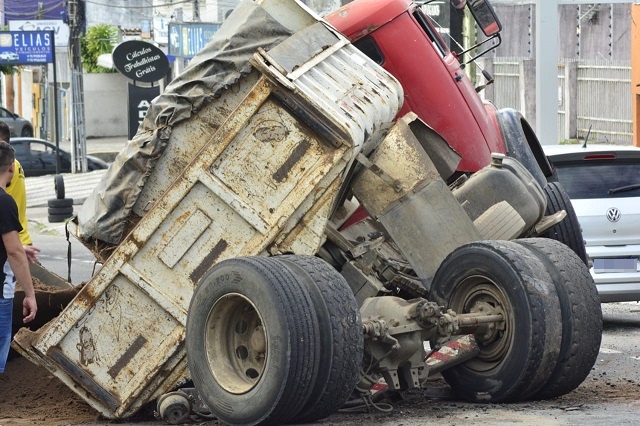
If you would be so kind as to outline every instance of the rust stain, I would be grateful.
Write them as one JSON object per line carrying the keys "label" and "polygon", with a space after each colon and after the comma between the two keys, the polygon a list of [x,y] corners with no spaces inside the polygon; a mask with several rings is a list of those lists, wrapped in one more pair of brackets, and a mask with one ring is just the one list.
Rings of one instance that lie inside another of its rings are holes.
{"label": "rust stain", "polygon": [[264,143],[274,143],[282,141],[289,135],[289,131],[284,124],[278,121],[274,120],[265,120],[258,125],[254,132],[254,137],[260,141]]}
{"label": "rust stain", "polygon": [[114,379],[128,364],[133,358],[142,348],[147,342],[146,338],[140,335],[139,335],[133,343],[125,352],[115,364],[108,370],[108,374]]}
{"label": "rust stain", "polygon": [[194,270],[190,275],[191,281],[196,285],[209,268],[213,266],[218,258],[222,253],[228,246],[228,242],[222,238],[205,257],[202,261]]}
{"label": "rust stain", "polygon": [[76,345],[76,349],[79,351],[80,357],[80,361],[83,366],[88,366],[88,365],[99,361],[100,359],[94,340],[93,336],[90,330],[84,325],[79,331],[79,341]]}
{"label": "rust stain", "polygon": [[272,176],[275,181],[279,183],[285,181],[289,173],[295,165],[306,153],[311,147],[311,142],[307,139],[303,139],[294,149],[291,154]]}

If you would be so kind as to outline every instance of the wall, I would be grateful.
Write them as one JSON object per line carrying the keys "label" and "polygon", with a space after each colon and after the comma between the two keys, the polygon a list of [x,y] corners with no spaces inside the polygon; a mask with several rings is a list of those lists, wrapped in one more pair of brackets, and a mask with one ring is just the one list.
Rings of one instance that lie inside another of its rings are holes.
{"label": "wall", "polygon": [[83,74],[86,132],[87,138],[98,137],[127,136],[127,89],[128,79],[119,73],[112,74]]}
{"label": "wall", "polygon": [[[559,23],[558,58],[576,60],[630,60],[631,0],[628,4],[602,4],[558,5]],[[503,25],[502,44],[493,53],[493,57],[506,57],[535,58],[535,5],[532,1],[524,4],[506,4],[494,0],[494,8]]]}
{"label": "wall", "polygon": [[[148,0],[111,0],[107,1],[96,1],[86,2],[86,12],[87,28],[99,24],[107,24],[126,29],[140,29],[143,21],[150,21],[152,18],[152,2]],[[175,3],[185,3],[183,1]]]}

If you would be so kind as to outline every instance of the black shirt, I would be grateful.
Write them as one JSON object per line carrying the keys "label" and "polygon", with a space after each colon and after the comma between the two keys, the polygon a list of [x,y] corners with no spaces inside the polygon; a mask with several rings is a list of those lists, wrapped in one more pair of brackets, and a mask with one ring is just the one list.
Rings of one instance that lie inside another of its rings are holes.
{"label": "black shirt", "polygon": [[[11,196],[6,193],[4,189],[0,188],[0,235],[15,231],[19,232],[23,229],[19,221],[17,205]],[[1,237],[0,240],[0,264],[2,267],[0,270],[0,282],[3,283],[0,298],[12,298],[15,290],[15,278],[8,264],[6,248]]]}

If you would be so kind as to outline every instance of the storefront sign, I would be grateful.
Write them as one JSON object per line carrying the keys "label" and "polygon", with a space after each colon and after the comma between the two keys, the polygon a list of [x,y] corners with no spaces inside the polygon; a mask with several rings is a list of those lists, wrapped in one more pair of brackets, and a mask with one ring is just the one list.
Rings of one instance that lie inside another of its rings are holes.
{"label": "storefront sign", "polygon": [[168,60],[165,54],[157,47],[147,42],[136,40],[131,40],[119,44],[114,50],[112,55],[115,68],[126,76],[136,81],[149,82],[154,82],[164,77],[168,71]]}
{"label": "storefront sign", "polygon": [[10,31],[53,31],[55,38],[55,47],[66,47],[68,44],[70,32],[69,31],[69,26],[61,20],[10,20],[8,23]]}
{"label": "storefront sign", "polygon": [[53,31],[0,31],[0,64],[5,65],[41,65],[53,62],[53,56],[55,45]]}
{"label": "storefront sign", "polygon": [[209,23],[169,23],[169,55],[174,57],[191,58],[197,54],[209,41],[221,25]]}
{"label": "storefront sign", "polygon": [[128,86],[128,139],[131,140],[135,135],[147,112],[152,100],[160,94],[160,86],[147,87],[137,86],[130,84]]}

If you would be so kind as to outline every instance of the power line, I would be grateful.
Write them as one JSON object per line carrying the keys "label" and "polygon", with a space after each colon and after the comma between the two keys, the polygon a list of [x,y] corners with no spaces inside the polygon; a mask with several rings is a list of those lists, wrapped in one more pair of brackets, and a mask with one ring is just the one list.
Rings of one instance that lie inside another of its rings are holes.
{"label": "power line", "polygon": [[100,6],[106,7],[110,7],[122,9],[150,9],[165,8],[169,8],[174,5],[179,4],[192,3],[192,0],[185,0],[177,1],[167,5],[160,5],[152,6],[154,5],[144,6],[130,6],[116,5],[100,3],[93,1],[85,0],[85,3]]}
{"label": "power line", "polygon": [[15,12],[7,9],[6,4],[4,12],[5,16],[18,16],[16,17],[25,16],[35,16],[39,14],[45,14],[54,10],[64,5],[65,1],[63,0],[58,3],[47,8],[31,10],[30,12]]}

